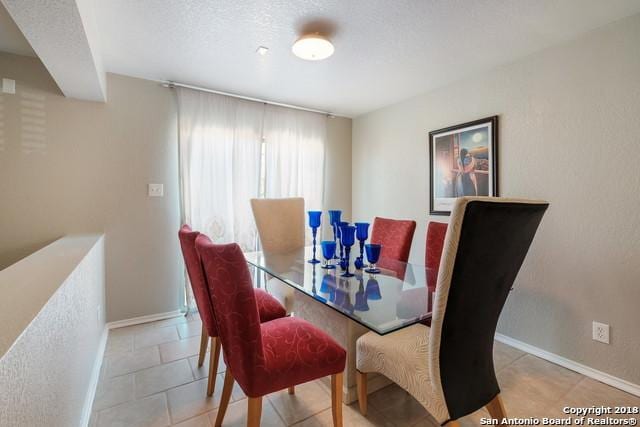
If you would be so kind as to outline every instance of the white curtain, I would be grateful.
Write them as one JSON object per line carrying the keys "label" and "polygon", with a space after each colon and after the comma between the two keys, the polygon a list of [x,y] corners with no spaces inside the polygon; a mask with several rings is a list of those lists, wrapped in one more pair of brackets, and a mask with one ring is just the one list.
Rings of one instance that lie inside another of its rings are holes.
{"label": "white curtain", "polygon": [[[324,164],[327,117],[325,115],[269,105],[266,108],[264,124],[265,152],[265,197],[270,198],[293,197],[304,197],[306,210],[322,210],[323,206],[324,178]],[[310,233],[308,229],[307,240],[310,240]]]}
{"label": "white curtain", "polygon": [[[306,209],[322,209],[324,186],[324,151],[326,135],[326,116],[322,115],[183,88],[178,88],[181,200],[183,221],[193,228],[206,234],[215,242],[237,242],[244,251],[257,249],[257,233],[250,205],[250,199],[260,197],[304,197]],[[188,308],[194,307],[190,286],[186,285]],[[264,180],[261,184],[261,171]]]}

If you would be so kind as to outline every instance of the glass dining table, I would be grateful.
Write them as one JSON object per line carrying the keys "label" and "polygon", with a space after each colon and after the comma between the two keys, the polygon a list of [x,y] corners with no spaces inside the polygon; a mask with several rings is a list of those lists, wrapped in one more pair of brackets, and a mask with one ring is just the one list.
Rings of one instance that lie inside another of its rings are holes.
{"label": "glass dining table", "polygon": [[[248,263],[276,279],[305,294],[326,307],[378,334],[384,335],[426,320],[431,318],[436,279],[434,271],[420,265],[381,258],[377,264],[381,273],[373,274],[353,268],[353,259],[350,270],[355,273],[353,277],[342,277],[343,272],[338,265],[335,269],[324,269],[321,264],[312,264],[307,261],[312,258],[312,247],[307,247],[287,253],[252,252],[244,254]],[[269,281],[265,281],[264,286],[269,293]]]}
{"label": "glass dining table", "polygon": [[[329,269],[322,268],[322,264],[314,264],[307,262],[313,257],[312,246],[285,253],[253,252],[244,254],[248,263],[264,274],[257,274],[256,286],[261,287],[285,303],[293,301],[289,308],[295,316],[305,319],[332,336],[348,352],[342,400],[346,404],[353,403],[357,398],[356,375],[356,342],[359,337],[371,331],[383,335],[426,321],[431,317],[436,278],[435,271],[416,264],[404,263],[382,258],[377,263],[380,273],[370,274],[363,270],[356,270],[353,266],[353,250],[350,271],[354,273],[353,277],[343,277],[341,268]],[[381,375],[369,374],[367,392],[372,393],[389,384],[389,380]]]}

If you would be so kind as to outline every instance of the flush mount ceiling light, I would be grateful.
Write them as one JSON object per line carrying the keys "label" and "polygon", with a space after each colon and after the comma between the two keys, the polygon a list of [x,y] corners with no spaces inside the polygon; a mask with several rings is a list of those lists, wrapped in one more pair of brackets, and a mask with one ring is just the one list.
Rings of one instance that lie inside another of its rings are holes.
{"label": "flush mount ceiling light", "polygon": [[262,56],[264,56],[268,54],[269,48],[264,46],[260,46],[256,49],[256,53]]}
{"label": "flush mount ceiling light", "polygon": [[302,59],[313,61],[322,60],[331,56],[335,51],[333,44],[326,38],[319,34],[309,34],[303,36],[296,41],[292,47],[292,52],[297,56]]}

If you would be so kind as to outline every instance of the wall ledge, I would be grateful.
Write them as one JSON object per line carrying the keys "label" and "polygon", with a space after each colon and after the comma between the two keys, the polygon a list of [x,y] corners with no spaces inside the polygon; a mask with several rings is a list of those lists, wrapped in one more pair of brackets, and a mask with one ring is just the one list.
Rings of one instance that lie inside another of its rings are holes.
{"label": "wall ledge", "polygon": [[15,263],[0,272],[0,360],[9,351],[62,285],[103,236],[102,234],[83,234],[63,237]]}

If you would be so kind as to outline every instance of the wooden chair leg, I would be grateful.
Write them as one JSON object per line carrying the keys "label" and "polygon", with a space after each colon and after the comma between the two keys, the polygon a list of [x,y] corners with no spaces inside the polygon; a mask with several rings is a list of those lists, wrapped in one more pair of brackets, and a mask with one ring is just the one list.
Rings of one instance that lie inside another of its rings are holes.
{"label": "wooden chair leg", "polygon": [[220,341],[219,337],[212,337],[212,347],[210,351],[209,377],[208,381],[207,396],[212,396],[214,392],[220,353],[221,348]]}
{"label": "wooden chair leg", "polygon": [[331,380],[332,413],[333,419],[333,427],[343,427],[342,408],[343,378],[343,373],[342,373],[332,375]]}
{"label": "wooden chair leg", "polygon": [[209,335],[203,323],[202,327],[201,338],[199,354],[198,363],[198,367],[201,367],[203,365],[207,348],[209,341]]}
{"label": "wooden chair leg", "polygon": [[215,427],[221,427],[230,399],[233,387],[234,379],[228,368],[225,373],[224,383],[223,388],[222,394],[215,423]]}
{"label": "wooden chair leg", "polygon": [[362,415],[366,415],[367,411],[367,374],[357,371],[356,374],[358,399],[360,411]]}
{"label": "wooden chair leg", "polygon": [[492,418],[500,420],[506,418],[506,411],[503,403],[501,399],[500,394],[499,394],[486,405],[487,412],[488,411]]}
{"label": "wooden chair leg", "polygon": [[295,386],[292,386],[288,388],[288,394],[290,395],[294,395],[295,393]]}
{"label": "wooden chair leg", "polygon": [[262,397],[255,398],[248,398],[248,410],[247,427],[258,427],[260,426],[262,406]]}

